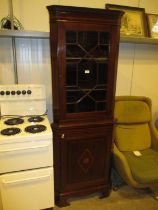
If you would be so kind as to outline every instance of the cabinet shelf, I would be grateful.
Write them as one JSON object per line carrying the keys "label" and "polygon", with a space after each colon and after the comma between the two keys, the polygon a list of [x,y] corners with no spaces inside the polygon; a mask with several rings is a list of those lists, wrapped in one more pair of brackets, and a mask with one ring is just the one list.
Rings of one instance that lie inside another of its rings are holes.
{"label": "cabinet shelf", "polygon": [[[37,31],[18,30],[1,29],[0,30],[0,37],[9,37],[26,38],[48,38],[50,37],[50,33],[49,32]],[[121,36],[120,39],[120,43],[127,43],[144,44],[158,44],[158,39],[154,38],[147,37],[143,37],[127,36]],[[68,59],[70,59],[69,57]],[[73,59],[72,57],[71,59]]]}
{"label": "cabinet shelf", "polygon": [[13,37],[18,38],[49,38],[49,32],[32,31],[22,30],[13,30],[5,29],[1,29],[0,32],[0,37],[8,37],[15,38]]}
{"label": "cabinet shelf", "polygon": [[141,37],[127,36],[121,36],[120,39],[120,43],[128,43],[143,44],[155,44],[153,45],[158,44],[158,39],[147,37]]}

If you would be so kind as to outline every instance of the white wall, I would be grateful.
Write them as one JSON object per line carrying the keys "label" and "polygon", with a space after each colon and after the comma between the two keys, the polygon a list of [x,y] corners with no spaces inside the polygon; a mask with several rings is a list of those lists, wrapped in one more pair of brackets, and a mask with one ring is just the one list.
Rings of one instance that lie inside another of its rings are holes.
{"label": "white wall", "polygon": [[[132,1],[126,0],[75,0],[12,0],[13,4],[13,11],[15,16],[17,17],[24,27],[25,30],[44,31],[49,31],[49,27],[48,12],[46,6],[56,4],[63,5],[80,6],[84,7],[101,8],[105,8],[105,4],[108,3],[123,5],[139,7],[142,7],[146,9],[146,12],[151,13],[158,13],[158,1],[156,0],[130,0]],[[3,17],[4,13],[6,13],[8,0],[0,0],[0,5],[2,5],[5,7],[0,7],[0,18]]]}
{"label": "white wall", "polygon": [[127,44],[123,43],[125,44],[120,44],[119,59],[117,77],[116,95],[141,95],[150,97],[152,100],[154,121],[158,119],[158,93],[157,89],[158,85],[158,45],[140,44]]}
{"label": "white wall", "polygon": [[0,38],[0,84],[4,84],[13,83],[15,82],[14,73],[13,59],[12,46],[12,42],[11,38]]}
{"label": "white wall", "polygon": [[6,17],[9,13],[9,9],[8,0],[0,0],[0,20],[2,20],[2,18]]}
{"label": "white wall", "polygon": [[[157,89],[158,85],[158,45],[140,44],[129,44],[121,43],[120,45],[118,66],[117,81],[116,95],[143,95],[147,96],[151,98],[153,103],[153,112],[154,120],[158,120],[158,93]],[[94,0],[49,0],[12,0],[14,8],[14,15],[17,17],[24,27],[25,30],[42,31],[49,31],[49,23],[48,12],[46,8],[47,5],[57,4],[64,5],[81,6],[99,8],[104,8],[106,3],[118,4],[123,5],[139,7],[144,7],[147,13],[153,13],[158,14],[158,0],[131,0],[133,1],[125,0],[111,0],[107,1],[101,0],[98,1]],[[40,41],[35,43],[36,47],[31,47],[31,39],[28,45],[29,50],[33,52],[38,58],[33,60],[32,56],[26,65],[23,60],[19,60],[20,64],[18,65],[20,81],[27,82],[32,81],[37,82],[42,80],[46,81],[50,72],[50,67],[49,46],[44,49],[45,43]],[[4,16],[7,10],[6,3],[7,0],[0,0],[0,5],[4,5],[4,9],[0,6],[0,18]],[[48,57],[47,61],[42,60],[44,64],[40,62],[42,58],[39,52],[43,52]],[[26,42],[24,39],[22,43],[18,43],[18,49],[20,50],[24,44],[26,47]],[[0,64],[0,73],[4,74],[4,64]],[[40,74],[40,78],[31,75],[36,75],[38,67]],[[48,89],[48,96],[51,97],[51,92],[50,86]],[[3,83],[4,79],[0,79],[0,83]],[[13,80],[12,75],[9,81]],[[49,79],[48,87],[51,83]],[[25,51],[23,47],[23,54]],[[1,66],[3,66],[3,71],[1,67]],[[32,70],[35,73],[31,73]],[[4,50],[4,46],[2,49]],[[47,72],[46,74],[43,72]],[[1,45],[0,48],[1,51]],[[10,57],[11,60],[11,54]]]}
{"label": "white wall", "polygon": [[[13,0],[14,9],[14,13],[16,17],[20,20],[23,25],[25,29],[29,30],[44,31],[49,31],[48,10],[47,12],[46,6],[54,4],[62,5],[79,6],[86,7],[101,8],[105,8],[105,2],[107,1],[101,0],[75,0],[28,0],[22,0],[24,1],[18,0]],[[118,3],[124,1],[117,1]],[[111,2],[113,1],[108,1]]]}

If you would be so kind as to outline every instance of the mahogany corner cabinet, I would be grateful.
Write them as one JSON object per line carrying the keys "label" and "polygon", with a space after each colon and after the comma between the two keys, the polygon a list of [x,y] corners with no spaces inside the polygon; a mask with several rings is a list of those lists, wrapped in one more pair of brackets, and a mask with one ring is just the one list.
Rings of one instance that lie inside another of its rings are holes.
{"label": "mahogany corner cabinet", "polygon": [[115,92],[116,75],[118,58],[118,52],[120,32],[120,23],[123,12],[112,10],[77,7],[53,5],[47,7],[49,12],[50,22],[50,41],[51,51],[52,73],[53,108],[54,120],[52,124],[53,131],[54,153],[55,193],[56,204],[61,207],[69,205],[68,200],[72,197],[77,196],[81,196],[93,193],[99,193],[104,197],[109,195],[111,187],[110,179],[113,124],[114,124],[113,115]]}

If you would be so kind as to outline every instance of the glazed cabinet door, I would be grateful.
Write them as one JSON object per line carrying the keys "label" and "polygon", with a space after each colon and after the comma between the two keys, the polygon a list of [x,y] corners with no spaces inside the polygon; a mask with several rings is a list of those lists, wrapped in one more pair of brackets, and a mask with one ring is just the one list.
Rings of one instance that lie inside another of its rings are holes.
{"label": "glazed cabinet door", "polygon": [[[60,80],[59,93],[59,97],[54,99],[56,102],[57,98],[59,101],[58,114],[59,118],[64,120],[75,119],[95,118],[100,119],[112,119],[113,102],[114,94],[115,89],[113,88],[115,79],[115,65],[113,65],[116,54],[115,35],[117,32],[116,28],[111,26],[106,26],[101,24],[93,25],[86,23],[81,25],[73,23],[65,23],[61,22],[63,23],[58,24],[58,36],[60,40],[58,40],[58,48],[61,52],[58,57],[59,67],[60,71],[58,73]],[[57,72],[53,74],[57,74]],[[56,89],[58,88],[54,87]]]}

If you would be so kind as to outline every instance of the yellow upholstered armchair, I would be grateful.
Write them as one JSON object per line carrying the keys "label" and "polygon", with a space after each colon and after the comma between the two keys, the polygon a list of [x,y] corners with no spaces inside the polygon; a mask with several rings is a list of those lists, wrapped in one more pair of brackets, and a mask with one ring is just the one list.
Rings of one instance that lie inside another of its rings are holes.
{"label": "yellow upholstered armchair", "polygon": [[115,103],[115,110],[114,114],[116,122],[114,136],[114,147],[113,149],[114,165],[119,175],[123,178],[125,182],[134,187],[138,188],[142,188],[149,187],[155,183],[158,183],[158,134],[156,129],[152,121],[151,105],[151,101],[148,97],[134,96],[117,96]]}

